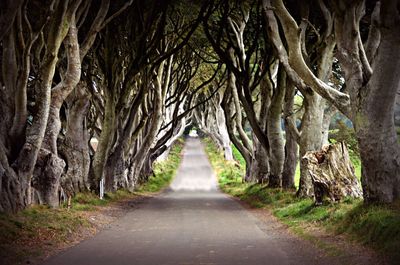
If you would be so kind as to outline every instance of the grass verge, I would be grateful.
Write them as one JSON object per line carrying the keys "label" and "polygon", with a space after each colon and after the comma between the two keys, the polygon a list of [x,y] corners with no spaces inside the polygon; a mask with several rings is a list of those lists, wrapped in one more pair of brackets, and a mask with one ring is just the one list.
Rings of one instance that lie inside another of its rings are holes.
{"label": "grass verge", "polygon": [[169,185],[175,175],[180,163],[181,159],[181,154],[184,144],[184,139],[179,138],[175,143],[168,156],[167,160],[162,162],[156,162],[153,168],[154,170],[154,175],[149,178],[147,182],[142,185],[138,188],[138,192],[141,193],[153,192],[157,192]]}
{"label": "grass verge", "polygon": [[290,227],[295,232],[302,237],[311,241],[329,253],[334,254],[338,251],[317,238],[307,233],[307,227],[318,227],[334,234],[344,234],[352,239],[375,249],[391,263],[397,263],[400,259],[400,203],[389,206],[385,205],[365,205],[361,200],[347,199],[340,203],[326,203],[321,206],[315,206],[312,199],[300,199],[295,196],[295,191],[286,191],[279,189],[272,189],[260,184],[243,183],[242,178],[244,171],[244,164],[236,157],[241,155],[237,152],[233,154],[238,163],[225,162],[223,155],[209,139],[204,139],[205,148],[213,167],[216,172],[221,190],[240,199],[255,208],[265,208],[271,210],[275,216]]}
{"label": "grass verge", "polygon": [[63,245],[69,245],[73,242],[79,241],[77,238],[92,234],[96,230],[95,225],[90,218],[98,212],[114,203],[136,198],[160,191],[170,183],[179,165],[184,141],[180,138],[172,148],[167,159],[162,162],[156,162],[154,166],[154,175],[149,178],[148,182],[142,185],[133,193],[126,190],[119,190],[113,193],[105,193],[105,197],[102,201],[95,193],[79,193],[72,199],[71,208],[67,210],[66,205],[57,209],[51,209],[45,206],[38,205],[32,206],[16,214],[4,214],[0,213],[0,264],[23,264],[27,263],[27,259],[33,259],[58,248]]}

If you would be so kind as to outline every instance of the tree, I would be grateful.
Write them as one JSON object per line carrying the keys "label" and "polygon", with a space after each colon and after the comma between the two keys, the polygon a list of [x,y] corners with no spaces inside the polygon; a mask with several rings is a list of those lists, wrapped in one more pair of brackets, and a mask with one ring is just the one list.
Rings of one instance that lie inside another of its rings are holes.
{"label": "tree", "polygon": [[[50,3],[48,11],[44,11],[44,18],[37,21],[39,25],[31,26],[32,17],[27,16],[27,8],[19,9],[18,13],[19,19],[14,21],[20,30],[18,36],[14,30],[9,30],[3,42],[3,72],[2,82],[6,87],[1,98],[3,107],[1,111],[2,117],[9,117],[2,120],[2,128],[10,128],[10,116],[15,115],[15,127],[24,128],[26,125],[25,120],[28,116],[27,107],[27,86],[29,78],[30,50],[34,41],[43,30],[45,34],[45,45],[39,46],[39,53],[35,54],[40,58],[34,58],[40,62],[35,70],[37,77],[34,90],[35,98],[35,109],[31,115],[32,124],[25,129],[16,129],[12,130],[13,135],[9,136],[3,129],[1,143],[1,163],[2,181],[5,185],[1,185],[1,211],[16,211],[25,207],[32,202],[31,181],[37,160],[44,159],[44,163],[53,163],[62,167],[63,162],[51,153],[38,155],[43,141],[50,111],[51,94],[52,82],[57,62],[57,56],[63,41],[69,29],[69,24],[75,13],[80,1],[74,1],[70,3]],[[24,70],[18,73],[22,74],[18,79],[15,75],[18,64],[16,60],[16,54],[21,51],[15,47],[17,35],[21,43],[25,45],[25,37],[21,28],[24,22],[28,36],[28,45],[22,48],[24,52],[20,66]],[[53,200],[52,194],[42,193],[41,199],[48,202]],[[24,144],[14,145],[9,145],[17,139]],[[48,17],[46,12],[54,12]],[[15,83],[20,82],[17,90]],[[41,184],[37,178],[36,183]],[[6,64],[12,67],[4,67]]]}
{"label": "tree", "polygon": [[[279,125],[284,90],[280,88],[275,91],[276,81],[272,78],[276,64],[268,55],[269,46],[262,38],[261,24],[262,18],[259,5],[255,3],[242,3],[236,2],[231,5],[228,0],[223,2],[219,5],[209,7],[209,13],[215,13],[218,23],[210,24],[204,19],[203,26],[205,34],[220,60],[225,63],[228,69],[233,75],[229,84],[233,88],[232,93],[238,97],[254,134],[253,146],[252,151],[247,146],[245,151],[238,141],[231,139],[238,149],[246,159],[247,163],[254,160],[251,167],[247,170],[246,179],[253,181],[264,181],[268,178],[270,187],[280,187],[283,164],[283,149],[282,132]],[[259,92],[261,106],[256,106],[254,99]],[[271,149],[269,137],[273,139],[275,146]],[[248,157],[249,153],[254,153],[254,159]],[[236,104],[237,113],[240,105]],[[267,130],[271,128],[271,134]],[[232,130],[235,127],[229,126]],[[273,95],[277,98],[272,99]],[[234,132],[230,131],[232,136]]]}
{"label": "tree", "polygon": [[362,180],[365,202],[392,202],[399,197],[399,167],[400,151],[394,124],[393,115],[396,93],[400,83],[397,64],[400,58],[394,50],[399,44],[400,38],[399,30],[396,24],[400,20],[397,8],[399,2],[395,0],[376,3],[371,19],[371,25],[367,41],[362,43],[360,28],[360,21],[364,14],[365,6],[364,1],[352,1],[351,3],[343,1],[334,1],[332,7],[336,14],[334,22],[335,36],[337,44],[337,56],[345,74],[347,95],[336,90],[315,76],[306,64],[301,53],[300,42],[298,33],[300,29],[298,25],[280,0],[271,1],[275,14],[280,21],[288,47],[286,52],[281,46],[280,53],[280,60],[284,62],[288,71],[294,72],[306,84],[337,107],[340,111],[348,116],[354,124],[359,144],[362,163]]}

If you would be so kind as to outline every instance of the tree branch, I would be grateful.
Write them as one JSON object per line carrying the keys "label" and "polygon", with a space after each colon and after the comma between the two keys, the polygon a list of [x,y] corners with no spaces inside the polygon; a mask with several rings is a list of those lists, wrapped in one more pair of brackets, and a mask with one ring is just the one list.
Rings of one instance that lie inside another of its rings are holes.
{"label": "tree branch", "polygon": [[[316,77],[306,64],[301,52],[301,42],[299,36],[299,28],[297,24],[285,7],[282,0],[271,0],[274,5],[274,12],[278,17],[283,29],[288,47],[288,63],[304,82],[323,97],[331,102],[345,115],[349,115],[350,111],[350,100],[349,96],[331,87]],[[271,9],[270,0],[264,0],[265,4],[265,10]],[[282,50],[284,47],[276,47]],[[268,15],[269,20],[273,18]]]}

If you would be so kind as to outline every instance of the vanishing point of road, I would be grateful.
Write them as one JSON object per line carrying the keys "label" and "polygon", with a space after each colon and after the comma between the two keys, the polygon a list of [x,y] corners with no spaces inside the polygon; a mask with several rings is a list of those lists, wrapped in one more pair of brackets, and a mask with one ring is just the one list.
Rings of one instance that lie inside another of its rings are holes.
{"label": "vanishing point of road", "polygon": [[169,189],[161,194],[142,203],[138,208],[131,211],[95,236],[51,258],[43,264],[48,265],[189,265],[193,264],[204,265],[217,264],[221,265],[266,264],[328,264],[321,252],[313,247],[308,243],[286,233],[282,228],[276,227],[276,221],[271,223],[262,220],[246,209],[238,202],[218,190],[215,176],[200,141],[195,138],[189,138],[186,142],[183,155],[183,159],[176,176]]}

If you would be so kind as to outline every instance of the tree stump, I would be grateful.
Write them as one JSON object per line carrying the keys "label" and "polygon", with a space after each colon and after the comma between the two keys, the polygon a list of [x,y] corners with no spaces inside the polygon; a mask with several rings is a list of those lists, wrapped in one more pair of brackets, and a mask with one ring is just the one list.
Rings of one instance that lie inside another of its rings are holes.
{"label": "tree stump", "polygon": [[344,197],[351,197],[355,198],[362,197],[362,191],[360,183],[355,175],[355,171],[350,159],[349,156],[348,150],[345,143],[340,142],[338,143],[324,146],[321,151],[311,151],[306,153],[301,159],[301,163],[304,163],[307,169],[307,174],[309,174],[314,186],[314,195],[316,204],[322,204],[323,198],[328,197],[332,202],[339,201]]}

